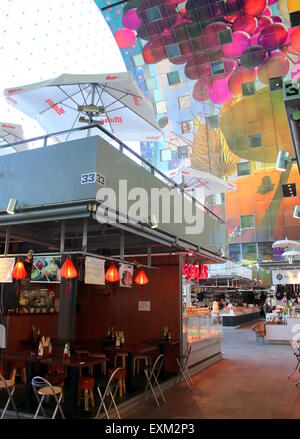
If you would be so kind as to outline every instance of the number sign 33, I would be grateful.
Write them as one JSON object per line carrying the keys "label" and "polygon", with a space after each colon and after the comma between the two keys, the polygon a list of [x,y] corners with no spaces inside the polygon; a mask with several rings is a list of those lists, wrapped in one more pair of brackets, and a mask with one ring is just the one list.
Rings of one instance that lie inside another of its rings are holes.
{"label": "number sign 33", "polygon": [[105,178],[99,174],[95,172],[91,172],[93,173],[89,173],[81,174],[81,184],[91,184],[96,183],[102,186],[105,186]]}

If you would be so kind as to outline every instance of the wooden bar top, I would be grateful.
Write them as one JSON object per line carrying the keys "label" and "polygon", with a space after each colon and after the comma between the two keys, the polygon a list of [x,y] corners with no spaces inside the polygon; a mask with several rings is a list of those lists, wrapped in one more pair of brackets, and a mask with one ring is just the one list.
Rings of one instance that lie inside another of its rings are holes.
{"label": "wooden bar top", "polygon": [[108,346],[104,348],[105,350],[116,353],[124,353],[129,352],[135,354],[142,354],[154,351],[157,349],[157,344],[148,346],[143,344],[133,344],[125,345],[121,347],[112,346]]}

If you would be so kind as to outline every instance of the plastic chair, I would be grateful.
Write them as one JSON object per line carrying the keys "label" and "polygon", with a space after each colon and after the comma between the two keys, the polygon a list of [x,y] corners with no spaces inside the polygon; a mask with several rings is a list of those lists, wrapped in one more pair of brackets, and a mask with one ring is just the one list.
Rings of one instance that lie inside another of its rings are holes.
{"label": "plastic chair", "polygon": [[[105,414],[107,419],[110,419],[109,413],[112,406],[113,405],[119,419],[121,418],[115,399],[117,393],[120,386],[120,383],[123,378],[123,370],[120,366],[119,368],[115,369],[111,375],[108,382],[103,394],[101,393],[100,386],[97,387],[98,392],[101,401],[95,418],[97,419],[99,417],[102,407],[103,407]],[[104,400],[108,397],[112,398],[111,399],[108,409]]]}
{"label": "plastic chair", "polygon": [[[33,419],[37,419],[40,409],[45,417],[47,417],[44,410],[42,405],[45,398],[51,396],[55,398],[56,406],[51,419],[55,419],[58,409],[63,419],[65,419],[60,403],[62,399],[63,393],[62,388],[57,386],[52,386],[52,384],[44,378],[39,376],[33,378],[31,383],[38,403],[38,407],[34,415]],[[59,395],[59,398],[56,396]]]}
{"label": "plastic chair", "polygon": [[192,378],[191,378],[188,367],[188,362],[190,357],[191,351],[193,346],[189,345],[186,350],[184,354],[176,357],[176,361],[177,361],[179,367],[176,381],[179,386],[183,377],[189,389],[191,384],[193,384]]}
{"label": "plastic chair", "polygon": [[166,401],[158,381],[158,378],[162,368],[164,362],[165,356],[164,354],[160,354],[155,361],[152,367],[152,369],[150,366],[145,368],[144,372],[146,376],[147,382],[145,390],[145,394],[146,396],[149,386],[151,390],[157,404],[159,408],[160,406],[157,396],[155,392],[155,387],[157,387],[162,398],[165,403]]}
{"label": "plastic chair", "polygon": [[6,404],[4,408],[0,419],[4,419],[4,417],[9,406],[10,402],[11,402],[15,412],[17,416],[19,419],[19,415],[14,401],[13,396],[15,389],[15,385],[13,381],[11,380],[5,380],[3,376],[1,374],[0,376],[0,390],[5,389],[7,393],[8,397]]}

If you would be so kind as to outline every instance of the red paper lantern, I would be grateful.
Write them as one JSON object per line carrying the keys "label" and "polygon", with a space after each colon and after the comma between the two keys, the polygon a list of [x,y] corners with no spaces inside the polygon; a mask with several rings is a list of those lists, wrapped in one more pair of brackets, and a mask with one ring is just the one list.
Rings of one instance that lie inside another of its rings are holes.
{"label": "red paper lantern", "polygon": [[118,270],[114,264],[112,264],[108,269],[106,272],[105,276],[105,280],[110,283],[111,283],[111,294],[110,296],[112,300],[112,296],[113,284],[114,282],[118,282],[120,279],[119,271]]}
{"label": "red paper lantern", "polygon": [[144,270],[142,268],[138,273],[135,279],[135,282],[139,285],[141,285],[141,298],[142,296],[142,286],[148,284],[149,280]]}
{"label": "red paper lantern", "polygon": [[27,272],[22,261],[18,261],[15,265],[13,269],[11,274],[12,278],[17,280],[17,297],[19,294],[19,283],[18,281],[27,277]]}
{"label": "red paper lantern", "polygon": [[61,269],[61,277],[66,279],[67,281],[67,298],[69,294],[69,280],[75,278],[77,275],[77,271],[71,259],[72,258],[68,258],[64,263]]}

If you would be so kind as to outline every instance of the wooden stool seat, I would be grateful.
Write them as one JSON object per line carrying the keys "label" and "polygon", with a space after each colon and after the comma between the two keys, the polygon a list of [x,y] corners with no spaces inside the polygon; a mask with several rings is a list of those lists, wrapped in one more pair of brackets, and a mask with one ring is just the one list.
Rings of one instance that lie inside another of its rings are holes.
{"label": "wooden stool seat", "polygon": [[[78,389],[84,391],[85,411],[89,411],[89,401],[91,401],[91,404],[93,408],[95,405],[94,397],[93,393],[93,389],[95,385],[95,380],[93,377],[87,376],[83,376],[79,378]],[[80,397],[78,397],[78,405],[80,402]]]}
{"label": "wooden stool seat", "polygon": [[[41,395],[49,396],[53,394],[51,387],[44,387],[40,389],[39,388],[38,393]],[[61,394],[62,392],[62,388],[57,386],[53,386],[52,388],[53,388],[55,394]]]}
{"label": "wooden stool seat", "polygon": [[[126,369],[122,369],[122,371],[121,370],[115,374],[114,379],[112,380],[116,381],[119,380],[121,372],[122,372],[122,378],[120,381],[119,386],[119,393],[120,397],[125,396],[126,394],[126,381],[125,383],[126,375]],[[113,374],[115,369],[109,369],[109,373],[108,371],[109,377]]]}
{"label": "wooden stool seat", "polygon": [[[101,365],[101,369],[103,374],[106,375],[107,371],[107,364],[106,364],[108,360],[106,357],[106,355],[102,353],[91,353],[90,356],[101,359],[102,360]],[[94,366],[92,364],[89,368],[90,375],[93,375]]]}
{"label": "wooden stool seat", "polygon": [[[12,380],[15,384],[15,380],[16,376],[21,376],[22,378],[22,382],[26,384],[26,363],[23,361],[15,361],[11,362],[11,369],[10,380]],[[19,373],[17,372],[20,371]]]}
{"label": "wooden stool seat", "polygon": [[[14,387],[14,382],[11,380],[6,380],[6,385],[7,383],[8,388],[10,388]],[[0,381],[0,389],[6,388],[5,387],[4,382],[2,381]]]}
{"label": "wooden stool seat", "polygon": [[125,369],[126,369],[126,360],[128,356],[128,353],[124,352],[115,354],[115,370],[117,367],[117,363],[119,358],[121,358],[122,364],[122,368]]}
{"label": "wooden stool seat", "polygon": [[151,356],[147,355],[142,355],[138,354],[134,356],[133,367],[133,375],[135,375],[137,370],[137,374],[139,374],[140,370],[140,361],[144,361],[145,363],[145,368],[146,368],[150,367],[151,363]]}

